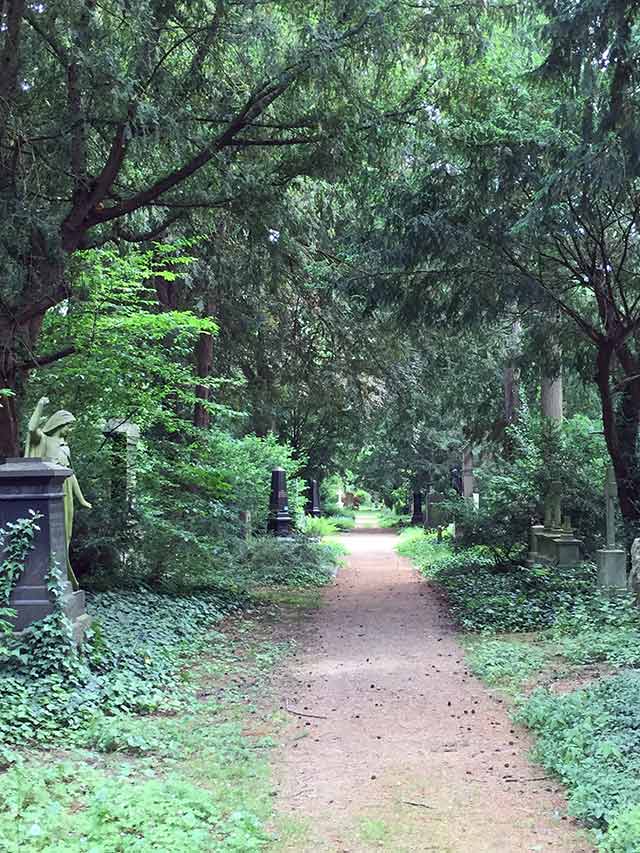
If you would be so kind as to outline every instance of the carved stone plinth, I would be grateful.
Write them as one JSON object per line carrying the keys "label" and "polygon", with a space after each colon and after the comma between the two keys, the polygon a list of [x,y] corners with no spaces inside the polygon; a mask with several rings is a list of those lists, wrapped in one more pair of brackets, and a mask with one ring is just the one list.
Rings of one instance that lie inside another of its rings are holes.
{"label": "carved stone plinth", "polygon": [[[63,484],[72,471],[45,459],[34,458],[7,458],[0,465],[0,526],[28,517],[30,509],[43,517],[38,520],[39,528],[25,562],[25,568],[15,585],[8,605],[17,612],[13,622],[16,631],[23,630],[54,611],[54,598],[48,587],[48,577],[51,565],[56,563],[64,572],[66,567],[66,542],[64,526]],[[82,590],[74,591],[66,579],[63,583],[62,608],[71,621],[76,642],[80,642],[90,622],[85,606],[85,594]]]}
{"label": "carved stone plinth", "polygon": [[574,565],[580,562],[582,558],[582,550],[583,542],[571,534],[563,533],[558,530],[548,529],[541,525],[534,525],[530,530],[530,549],[527,562],[531,565],[542,563],[553,564],[561,567]]}

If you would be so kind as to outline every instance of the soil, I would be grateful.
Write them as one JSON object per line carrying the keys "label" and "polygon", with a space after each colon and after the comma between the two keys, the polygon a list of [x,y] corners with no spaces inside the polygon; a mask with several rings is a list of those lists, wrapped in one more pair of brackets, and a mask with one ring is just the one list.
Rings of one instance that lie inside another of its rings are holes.
{"label": "soil", "polygon": [[362,527],[342,537],[350,553],[347,564],[326,594],[321,608],[299,629],[298,648],[283,688],[283,705],[290,720],[276,767],[278,807],[282,817],[305,827],[296,841],[285,842],[281,849],[303,853],[361,853],[374,850],[451,853],[514,853],[518,851],[552,851],[556,853],[589,853],[594,848],[566,814],[566,803],[559,785],[527,757],[531,744],[526,732],[511,722],[505,700],[487,689],[468,672],[456,631],[438,594],[394,551],[395,534]]}

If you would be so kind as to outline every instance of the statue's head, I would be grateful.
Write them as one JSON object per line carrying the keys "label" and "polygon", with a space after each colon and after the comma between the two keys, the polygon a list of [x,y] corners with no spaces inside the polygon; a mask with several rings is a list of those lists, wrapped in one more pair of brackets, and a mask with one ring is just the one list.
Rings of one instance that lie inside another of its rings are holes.
{"label": "statue's head", "polygon": [[65,410],[59,410],[50,416],[42,428],[42,432],[48,435],[66,435],[72,429],[76,420],[72,413]]}

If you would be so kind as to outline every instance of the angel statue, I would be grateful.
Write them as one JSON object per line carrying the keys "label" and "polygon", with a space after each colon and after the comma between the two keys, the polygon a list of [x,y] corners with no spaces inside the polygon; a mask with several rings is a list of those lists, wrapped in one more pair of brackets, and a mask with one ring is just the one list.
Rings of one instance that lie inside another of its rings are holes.
{"label": "angel statue", "polygon": [[[41,397],[28,423],[28,435],[25,450],[25,457],[47,458],[64,467],[71,468],[71,457],[67,437],[73,429],[76,419],[71,413],[65,410],[60,410],[48,417],[43,417],[43,410],[50,400],[46,397]],[[74,507],[74,497],[83,508],[91,509],[92,505],[85,499],[74,473],[64,480],[63,489],[65,534],[67,550],[67,569],[68,577],[74,589],[78,589],[78,583],[69,560],[69,547],[73,529]]]}

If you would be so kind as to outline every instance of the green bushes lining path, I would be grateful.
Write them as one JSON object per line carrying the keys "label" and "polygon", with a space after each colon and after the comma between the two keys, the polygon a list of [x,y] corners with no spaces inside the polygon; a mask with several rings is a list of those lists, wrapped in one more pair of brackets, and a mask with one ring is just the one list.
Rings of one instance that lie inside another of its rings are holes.
{"label": "green bushes lining path", "polygon": [[193,589],[190,593],[153,592],[143,589],[111,591],[90,596],[88,607],[94,621],[89,639],[80,655],[75,652],[59,615],[53,614],[16,639],[8,638],[0,664],[0,749],[4,749],[5,760],[11,761],[13,747],[26,744],[78,743],[84,738],[87,726],[103,715],[118,713],[162,713],[174,710],[191,696],[191,687],[180,679],[182,662],[217,641],[210,629],[225,617],[251,605],[254,591],[262,595],[265,588],[302,588],[322,586],[332,579],[340,549],[301,538],[286,542],[267,536],[249,542],[242,575],[235,578],[233,587],[204,590]]}
{"label": "green bushes lining path", "polygon": [[[628,596],[608,597],[597,588],[594,566],[586,564],[568,568],[515,566],[508,572],[497,566],[492,551],[482,545],[456,549],[450,542],[438,543],[435,535],[412,529],[401,535],[397,551],[411,558],[424,576],[445,590],[453,615],[464,630],[481,636],[467,641],[470,669],[489,684],[519,692],[517,718],[536,732],[535,759],[562,779],[567,788],[570,812],[593,830],[598,850],[608,853],[640,853],[640,726],[637,721],[640,701],[640,631],[640,613]],[[561,695],[540,687],[528,697],[522,695],[522,686],[550,664],[575,678],[581,666],[602,663],[621,670],[620,674],[602,678],[590,686]],[[521,641],[495,635],[527,632]]]}

